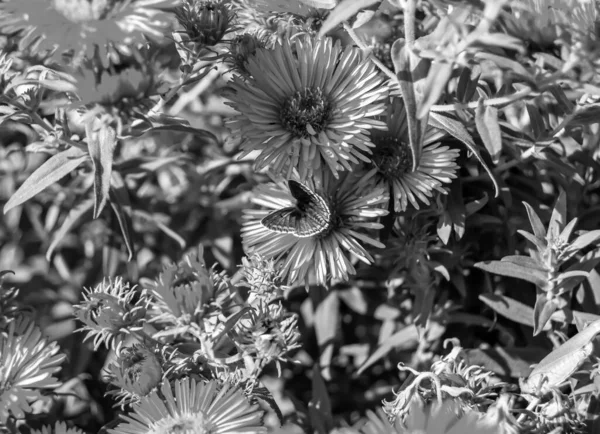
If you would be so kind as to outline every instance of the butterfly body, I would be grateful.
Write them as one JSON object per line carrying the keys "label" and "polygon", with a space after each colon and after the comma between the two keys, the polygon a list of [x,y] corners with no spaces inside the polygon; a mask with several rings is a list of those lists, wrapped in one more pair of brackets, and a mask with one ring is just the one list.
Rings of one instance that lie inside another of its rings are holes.
{"label": "butterfly body", "polygon": [[321,196],[302,184],[293,180],[289,180],[288,184],[292,195],[297,205],[280,209],[273,212],[268,215],[261,220],[261,224],[268,229],[274,232],[281,233],[288,233],[300,238],[305,238],[318,235],[330,229],[332,222],[332,215],[331,210],[326,200]]}

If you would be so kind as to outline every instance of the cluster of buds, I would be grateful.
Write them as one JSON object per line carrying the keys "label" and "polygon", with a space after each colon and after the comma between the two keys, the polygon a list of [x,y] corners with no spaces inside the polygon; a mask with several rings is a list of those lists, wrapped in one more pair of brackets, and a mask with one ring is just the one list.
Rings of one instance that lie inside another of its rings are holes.
{"label": "cluster of buds", "polygon": [[88,332],[85,340],[93,338],[95,351],[103,344],[110,348],[117,350],[127,336],[137,331],[141,331],[144,324],[149,301],[143,294],[136,291],[136,287],[131,287],[119,277],[113,280],[106,279],[94,288],[87,290],[84,294],[84,301],[76,307],[75,315],[84,325],[81,330]]}

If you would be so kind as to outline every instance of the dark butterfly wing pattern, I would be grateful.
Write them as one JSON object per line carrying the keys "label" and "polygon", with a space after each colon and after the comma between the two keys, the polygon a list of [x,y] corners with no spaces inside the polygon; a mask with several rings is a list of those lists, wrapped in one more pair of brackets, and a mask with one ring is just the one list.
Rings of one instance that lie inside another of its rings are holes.
{"label": "dark butterfly wing pattern", "polygon": [[288,233],[300,238],[304,238],[317,235],[329,229],[331,222],[331,211],[325,199],[297,181],[289,180],[288,184],[292,195],[297,202],[295,206],[283,208],[272,212],[261,220],[261,224],[268,229],[274,232],[281,233]]}

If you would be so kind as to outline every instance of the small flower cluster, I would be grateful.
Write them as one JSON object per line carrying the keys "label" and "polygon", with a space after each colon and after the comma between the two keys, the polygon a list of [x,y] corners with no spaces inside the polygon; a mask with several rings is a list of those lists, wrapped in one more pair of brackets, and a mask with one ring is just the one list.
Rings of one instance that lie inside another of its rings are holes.
{"label": "small flower cluster", "polygon": [[[108,365],[106,379],[116,388],[109,392],[122,407],[131,407],[132,411],[112,433],[137,433],[149,429],[168,429],[175,426],[199,426],[218,432],[235,432],[242,427],[254,432],[263,432],[260,413],[248,400],[260,374],[267,364],[284,360],[285,355],[298,346],[299,335],[296,316],[286,311],[277,295],[283,292],[274,263],[256,256],[244,259],[241,272],[243,279],[236,287],[227,275],[206,267],[201,246],[197,252],[190,254],[177,264],[168,265],[155,280],[143,279],[139,287],[126,284],[119,278],[105,282],[84,294],[84,302],[77,307],[76,315],[84,324],[82,329],[97,347],[102,344],[115,351],[116,360]],[[241,287],[249,288],[248,300],[243,303]],[[225,415],[221,412],[231,404],[236,410]]]}

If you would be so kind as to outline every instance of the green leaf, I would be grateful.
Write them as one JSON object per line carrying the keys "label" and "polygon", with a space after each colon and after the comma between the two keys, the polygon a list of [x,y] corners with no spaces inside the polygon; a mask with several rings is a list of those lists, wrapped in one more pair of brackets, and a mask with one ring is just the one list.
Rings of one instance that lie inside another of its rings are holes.
{"label": "green leaf", "polygon": [[87,213],[91,211],[94,204],[94,198],[88,198],[79,202],[78,205],[71,209],[60,227],[53,235],[49,246],[46,253],[46,258],[49,262],[53,253],[56,248],[64,238],[68,232],[72,229],[77,222],[84,217]]}
{"label": "green leaf", "polygon": [[402,94],[402,98],[404,102],[409,140],[409,146],[412,156],[412,170],[415,171],[418,167],[420,160],[425,128],[427,123],[427,119],[418,120],[417,113],[419,106],[418,92],[415,89],[415,81],[421,78],[414,75],[426,68],[424,60],[422,64],[416,63],[420,61],[407,47],[404,39],[397,39],[392,46],[391,54],[398,81]]}
{"label": "green leaf", "polygon": [[526,231],[522,230],[517,230],[517,234],[518,233],[528,240],[535,246],[536,246],[539,252],[544,252],[547,247],[547,244],[545,240],[537,238],[536,236]]}
{"label": "green leaf", "polygon": [[89,153],[92,160],[94,172],[94,206],[93,219],[98,218],[104,207],[108,198],[110,186],[114,153],[117,143],[115,130],[106,124],[102,124],[99,131],[92,131],[94,119],[85,125]]}
{"label": "green leaf", "polygon": [[392,349],[399,349],[399,350],[415,348],[419,341],[419,337],[416,326],[410,325],[403,328],[382,341],[375,350],[360,367],[357,372],[357,375],[361,375],[365,370],[387,355]]}
{"label": "green leaf", "polygon": [[541,140],[545,137],[546,131],[546,127],[544,121],[537,108],[530,104],[526,104],[526,109],[528,113],[533,134],[534,139],[537,141]]}
{"label": "green leaf", "polygon": [[566,192],[561,189],[552,213],[548,227],[547,238],[548,240],[553,239],[557,239],[564,227],[567,219],[567,213]]}
{"label": "green leaf", "polygon": [[436,103],[444,93],[449,79],[451,78],[454,67],[453,63],[436,60],[431,65],[425,84],[423,98],[421,102],[417,114],[417,118],[422,119],[426,117],[432,105]]}
{"label": "green leaf", "polygon": [[446,114],[431,112],[429,117],[431,126],[444,130],[467,146],[467,147],[475,156],[489,176],[494,186],[495,193],[495,197],[498,197],[500,190],[499,184],[491,170],[481,156],[474,141],[465,126],[458,120]]}
{"label": "green leaf", "polygon": [[547,276],[545,271],[523,265],[516,264],[508,262],[496,261],[487,261],[474,264],[476,265],[474,266],[488,272],[505,276],[512,277],[530,282],[543,289],[547,287]]}
{"label": "green leaf", "polygon": [[529,268],[538,270],[545,273],[546,269],[544,268],[543,264],[541,264],[533,258],[528,256],[518,255],[509,255],[501,259],[502,262],[508,262],[524,266]]}
{"label": "green leaf", "polygon": [[502,149],[502,140],[500,128],[498,121],[498,113],[497,109],[491,106],[486,107],[483,103],[485,99],[481,98],[475,111],[475,115],[476,127],[486,148],[491,156],[494,164],[498,163]]}
{"label": "green leaf", "polygon": [[319,31],[319,37],[321,38],[341,23],[352,17],[360,11],[380,2],[382,0],[343,0],[329,13],[327,18],[323,23]]}
{"label": "green leaf", "polygon": [[251,396],[262,400],[269,405],[270,408],[274,411],[278,418],[281,427],[284,422],[284,420],[282,412],[277,403],[275,399],[267,387],[261,386],[263,387],[256,387],[252,389]]}
{"label": "green leaf", "polygon": [[600,319],[588,325],[585,329],[577,334],[553,351],[540,361],[522,385],[521,390],[527,393],[540,394],[544,394],[550,392],[551,388],[559,385],[568,379],[583,363],[593,353],[593,347],[592,342],[600,331]]}
{"label": "green leaf", "polygon": [[539,334],[547,324],[550,319],[552,315],[558,308],[557,299],[554,298],[550,299],[547,298],[546,293],[540,292],[537,297],[534,309],[534,330],[533,335],[535,336]]}
{"label": "green leaf", "polygon": [[320,434],[329,434],[333,426],[332,411],[331,402],[328,394],[326,385],[321,375],[320,369],[318,364],[314,364],[312,372],[312,398],[309,403],[309,417],[313,428]]}
{"label": "green leaf", "polygon": [[330,379],[331,360],[333,356],[334,342],[337,334],[338,326],[340,321],[339,306],[339,298],[336,291],[331,291],[326,294],[324,299],[317,305],[315,313],[315,331],[320,350],[320,364],[323,369],[323,375],[326,379]]}
{"label": "green leaf", "polygon": [[73,171],[87,159],[87,154],[74,146],[51,157],[34,172],[30,175],[15,193],[11,197],[4,207],[4,214],[13,208],[25,202],[31,198]]}
{"label": "green leaf", "polygon": [[579,236],[572,242],[570,244],[567,249],[569,251],[574,250],[572,251],[578,252],[584,249],[590,245],[597,242],[600,238],[600,230],[594,230],[585,233]]}
{"label": "green leaf", "polygon": [[132,211],[128,191],[123,179],[118,172],[113,172],[112,181],[112,187],[109,191],[109,197],[111,206],[116,216],[128,253],[128,260],[131,261],[135,254],[135,248],[132,237],[133,233],[132,231],[131,216]]}
{"label": "green leaf", "polygon": [[533,328],[534,326],[533,318],[534,310],[529,306],[525,304],[506,296],[497,294],[483,294],[479,296],[480,300],[499,314],[513,321]]}
{"label": "green leaf", "polygon": [[543,224],[540,218],[533,208],[526,202],[522,202],[525,207],[532,227],[534,232],[535,236],[541,240],[545,240],[546,233],[546,229]]}

